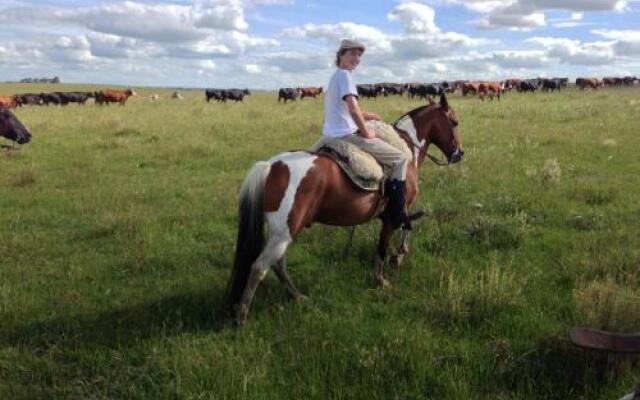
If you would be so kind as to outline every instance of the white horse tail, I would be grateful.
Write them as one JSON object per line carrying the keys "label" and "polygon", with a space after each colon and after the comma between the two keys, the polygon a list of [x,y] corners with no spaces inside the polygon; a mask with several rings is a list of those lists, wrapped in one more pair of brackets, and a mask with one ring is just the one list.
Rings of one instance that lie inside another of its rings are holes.
{"label": "white horse tail", "polygon": [[227,297],[229,305],[233,305],[239,302],[248,280],[252,265],[260,254],[265,245],[264,226],[264,216],[262,203],[265,182],[270,171],[271,163],[264,161],[255,163],[244,181],[239,194],[239,215],[238,230],[233,269],[227,288]]}

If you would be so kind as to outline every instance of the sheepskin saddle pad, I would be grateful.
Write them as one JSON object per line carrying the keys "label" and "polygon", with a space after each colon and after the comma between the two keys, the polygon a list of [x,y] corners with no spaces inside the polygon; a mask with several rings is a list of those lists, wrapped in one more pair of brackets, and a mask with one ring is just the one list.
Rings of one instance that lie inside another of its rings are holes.
{"label": "sheepskin saddle pad", "polygon": [[[381,187],[381,183],[389,177],[391,171],[384,168],[368,153],[362,150],[356,145],[338,138],[321,137],[310,149],[311,152],[318,152],[325,153],[333,158],[353,182],[357,186],[364,190],[371,191],[379,191]],[[365,126],[375,132],[376,136],[406,154],[409,159],[412,159],[412,154],[406,142],[398,135],[393,126],[381,121],[367,121]]]}

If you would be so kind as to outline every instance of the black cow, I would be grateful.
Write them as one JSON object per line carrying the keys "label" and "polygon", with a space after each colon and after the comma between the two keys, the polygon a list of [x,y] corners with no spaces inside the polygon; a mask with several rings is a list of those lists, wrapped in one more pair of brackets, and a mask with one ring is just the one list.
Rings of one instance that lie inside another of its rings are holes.
{"label": "black cow", "polygon": [[560,88],[564,88],[566,89],[568,84],[569,78],[565,77],[563,78],[552,78],[555,80],[559,82],[559,84]]}
{"label": "black cow", "polygon": [[356,87],[359,97],[376,98],[380,94],[384,93],[384,89],[382,86],[374,84],[357,84]]}
{"label": "black cow", "polygon": [[91,92],[63,92],[65,93],[61,93],[61,94],[67,102],[68,103],[78,103],[82,105],[84,105],[89,98],[94,98],[95,94]]}
{"label": "black cow", "polygon": [[384,91],[383,90],[383,95],[386,97],[390,95],[398,95],[402,96],[406,90],[405,85],[401,84],[389,83],[382,83],[378,85],[381,85]]}
{"label": "black cow", "polygon": [[561,88],[561,84],[559,80],[557,79],[542,79],[541,82],[541,87],[543,91],[548,92],[550,89],[553,93],[553,91],[562,89]]}
{"label": "black cow", "polygon": [[26,105],[43,105],[42,94],[26,93],[24,94],[17,95],[20,99],[19,106]]}
{"label": "black cow", "polygon": [[416,96],[420,99],[425,99],[429,96],[433,96],[438,95],[444,93],[444,88],[440,84],[436,83],[431,83],[429,84],[409,84],[407,89],[408,95],[412,98]]}
{"label": "black cow", "polygon": [[518,89],[519,92],[535,92],[538,88],[538,80],[536,79],[527,79],[521,81],[519,86]]}
{"label": "black cow", "polygon": [[18,119],[12,112],[4,108],[0,108],[0,135],[19,144],[24,144],[30,142],[31,134],[29,131]]}
{"label": "black cow", "polygon": [[205,94],[207,102],[209,102],[212,98],[219,102],[226,102],[226,91],[222,89],[205,89]]}
{"label": "black cow", "polygon": [[43,103],[48,106],[48,105],[52,103],[56,105],[58,105],[63,104],[63,100],[58,92],[53,92],[49,93],[42,93],[41,95]]}
{"label": "black cow", "polygon": [[301,94],[301,89],[299,88],[280,88],[278,94],[278,101],[279,103],[282,99],[286,104],[287,100],[295,101]]}
{"label": "black cow", "polygon": [[249,90],[247,89],[229,89],[225,91],[225,98],[233,100],[237,102],[243,102],[243,98],[247,95],[251,94]]}
{"label": "black cow", "polygon": [[626,76],[622,78],[623,84],[625,86],[633,86],[636,81],[639,79],[634,76]]}
{"label": "black cow", "polygon": [[442,88],[444,93],[454,93],[456,89],[455,83],[453,82],[444,81],[440,83],[440,85]]}

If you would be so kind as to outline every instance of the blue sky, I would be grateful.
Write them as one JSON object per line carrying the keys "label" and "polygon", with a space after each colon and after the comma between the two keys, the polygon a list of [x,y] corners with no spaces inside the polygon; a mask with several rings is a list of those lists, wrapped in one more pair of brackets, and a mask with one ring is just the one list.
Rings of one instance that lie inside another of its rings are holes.
{"label": "blue sky", "polygon": [[323,85],[331,73],[334,53],[341,38],[355,38],[367,44],[367,50],[354,78],[359,82],[396,81],[438,81],[448,79],[502,79],[510,77],[640,75],[640,2],[636,0],[499,0],[348,1],[244,0],[136,0],[129,1],[69,0],[0,0],[0,81],[15,80],[26,77],[59,76],[63,81],[144,86],[215,87],[245,87],[271,89],[287,86]]}

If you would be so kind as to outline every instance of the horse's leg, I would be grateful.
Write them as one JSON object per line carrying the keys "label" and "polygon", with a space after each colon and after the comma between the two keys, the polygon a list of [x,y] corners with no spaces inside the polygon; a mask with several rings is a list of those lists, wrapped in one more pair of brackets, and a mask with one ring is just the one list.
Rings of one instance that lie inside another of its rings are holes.
{"label": "horse's leg", "polygon": [[302,295],[293,283],[288,273],[287,268],[286,254],[281,257],[273,268],[273,269],[282,285],[283,285],[291,297],[296,301],[301,301],[307,298],[303,295]]}
{"label": "horse's leg", "polygon": [[390,288],[391,284],[384,277],[384,265],[386,261],[388,248],[391,237],[393,233],[393,229],[390,223],[384,222],[380,234],[379,241],[374,263],[375,269],[375,275],[374,277],[378,285],[383,288]]}
{"label": "horse's leg", "polygon": [[392,260],[396,267],[398,267],[402,264],[404,256],[409,253],[409,239],[411,231],[410,230],[402,229],[401,232],[401,242],[397,249],[397,253]]}
{"label": "horse's leg", "polygon": [[252,265],[250,274],[245,288],[242,295],[240,302],[235,306],[236,310],[236,320],[239,325],[243,325],[246,321],[254,294],[258,286],[266,275],[270,267],[283,257],[291,240],[278,235],[270,238],[260,255]]}

